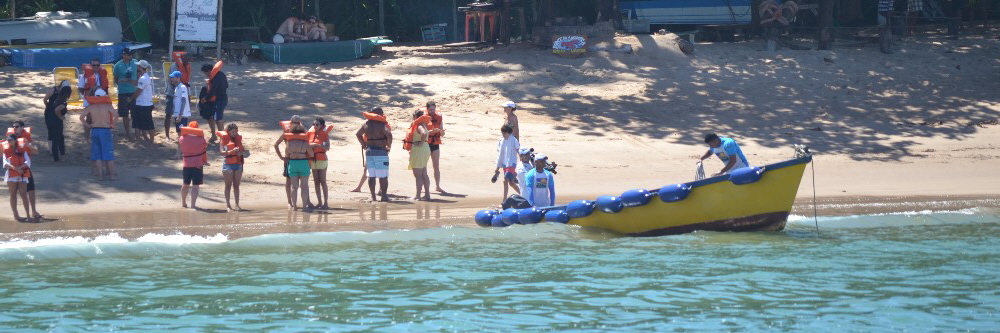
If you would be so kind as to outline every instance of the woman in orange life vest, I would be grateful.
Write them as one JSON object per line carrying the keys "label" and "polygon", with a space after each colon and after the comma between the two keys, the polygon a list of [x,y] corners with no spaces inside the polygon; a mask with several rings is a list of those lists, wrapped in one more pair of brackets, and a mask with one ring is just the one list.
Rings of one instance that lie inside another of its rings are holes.
{"label": "woman in orange life vest", "polygon": [[[19,146],[30,155],[38,154],[38,150],[34,143],[32,138],[31,127],[26,127],[23,121],[18,120],[13,123],[6,133],[8,135],[13,135],[17,137]],[[29,175],[26,190],[32,218],[40,220],[43,217],[37,211],[35,189],[35,183],[33,175]]]}
{"label": "woman in orange life vest", "polygon": [[430,118],[430,122],[427,126],[429,131],[427,140],[431,153],[431,160],[434,171],[434,176],[437,193],[449,193],[441,188],[440,183],[441,174],[440,169],[440,147],[445,131],[441,111],[437,109],[435,101],[428,101],[425,106],[425,112]]}
{"label": "woman in orange life vest", "polygon": [[[220,151],[224,156],[222,171],[224,176],[225,186],[225,198],[228,211],[243,211],[240,205],[240,187],[244,163],[244,159],[249,156],[249,152],[244,147],[242,141],[243,137],[239,134],[237,124],[233,123],[228,123],[225,130],[216,133],[220,139]],[[230,191],[235,198],[235,210],[230,203]]]}
{"label": "woman in orange life vest", "polygon": [[30,167],[31,160],[27,150],[23,145],[24,139],[19,139],[15,134],[9,134],[6,141],[3,144],[3,164],[5,171],[5,181],[8,186],[10,197],[10,204],[15,220],[22,222],[26,222],[33,221],[33,218],[23,218],[18,214],[17,201],[19,196],[23,203],[25,210],[26,216],[30,216],[31,210],[27,194],[27,186],[28,180],[31,175]]}
{"label": "woman in orange life vest", "polygon": [[328,158],[327,153],[330,146],[329,134],[332,129],[332,125],[328,126],[323,118],[317,117],[314,121],[312,127],[307,131],[308,141],[314,152],[314,157],[309,161],[313,174],[314,186],[317,197],[317,208],[325,209],[329,209],[328,202],[328,189],[327,180]]}
{"label": "woman in orange life vest", "polygon": [[[416,200],[423,200],[427,201],[431,199],[429,193],[429,178],[426,167],[431,155],[431,153],[428,143],[428,125],[431,121],[431,115],[425,115],[423,111],[418,110],[414,112],[413,117],[414,119],[410,127],[404,140],[403,149],[409,151],[410,155],[408,169],[412,171],[416,181],[416,195],[411,199]],[[423,197],[421,197],[421,190],[425,191]]]}

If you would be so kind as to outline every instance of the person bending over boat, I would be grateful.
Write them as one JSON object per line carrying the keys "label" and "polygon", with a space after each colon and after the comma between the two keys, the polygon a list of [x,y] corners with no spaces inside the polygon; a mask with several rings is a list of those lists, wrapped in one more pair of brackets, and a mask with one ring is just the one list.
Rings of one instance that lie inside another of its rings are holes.
{"label": "person bending over boat", "polygon": [[719,172],[712,175],[712,177],[718,176],[729,173],[733,170],[750,166],[747,159],[739,146],[734,139],[726,137],[720,137],[714,133],[710,133],[704,136],[704,142],[710,146],[709,150],[700,158],[699,163],[714,154],[726,165]]}
{"label": "person bending over boat", "polygon": [[516,173],[516,168],[518,156],[517,153],[520,147],[518,139],[512,133],[514,128],[509,124],[504,124],[501,128],[502,139],[498,141],[498,155],[495,173],[492,180],[494,183],[503,170],[503,176],[504,192],[503,197],[505,201],[508,197],[508,189],[513,188],[516,193],[520,194],[521,190],[517,184]]}
{"label": "person bending over boat", "polygon": [[553,173],[546,169],[547,163],[547,156],[539,154],[534,157],[534,168],[527,173],[526,178],[526,188],[523,192],[525,197],[533,207],[545,207],[554,205],[555,201],[554,176]]}

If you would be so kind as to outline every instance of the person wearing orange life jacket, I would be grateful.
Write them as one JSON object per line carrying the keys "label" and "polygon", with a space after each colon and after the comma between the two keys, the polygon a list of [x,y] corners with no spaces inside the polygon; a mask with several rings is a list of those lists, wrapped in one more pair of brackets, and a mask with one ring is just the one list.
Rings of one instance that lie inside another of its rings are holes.
{"label": "person wearing orange life jacket", "polygon": [[[422,110],[414,111],[413,120],[405,138],[403,148],[410,152],[408,169],[412,171],[415,178],[416,186],[416,194],[412,199],[415,201],[421,200],[430,201],[429,179],[427,171],[427,166],[431,153],[427,140],[429,135],[428,125],[431,121],[431,116],[425,114]],[[421,198],[421,190],[425,192]]]}
{"label": "person wearing orange life jacket", "polygon": [[375,196],[375,179],[379,179],[379,189],[380,201],[389,202],[389,151],[392,147],[392,131],[381,107],[374,107],[371,112],[363,112],[362,114],[368,121],[354,134],[358,139],[365,156],[365,164],[368,175],[368,189],[372,197],[372,201],[376,201]]}
{"label": "person wearing orange life jacket", "polygon": [[26,216],[30,216],[31,211],[26,189],[29,177],[31,173],[30,169],[31,163],[30,156],[25,148],[21,146],[20,140],[15,134],[9,134],[7,139],[3,144],[3,164],[5,171],[5,182],[7,183],[10,196],[10,205],[15,219],[19,222],[28,222],[34,220],[28,217],[22,218],[19,214],[17,206],[18,197],[20,198],[25,209]]}
{"label": "person wearing orange life jacket", "polygon": [[427,126],[429,131],[427,140],[431,153],[431,160],[434,171],[433,173],[437,192],[447,194],[448,192],[442,189],[440,185],[441,174],[440,169],[440,147],[445,131],[442,113],[437,107],[435,101],[430,101],[425,104],[425,113],[431,117],[431,121]]}
{"label": "person wearing orange life jacket", "polygon": [[327,170],[329,165],[327,153],[330,147],[329,133],[332,129],[332,126],[328,126],[323,118],[317,117],[314,121],[312,127],[307,131],[308,141],[314,152],[314,157],[310,161],[310,166],[312,170],[315,191],[317,196],[317,208],[325,209],[329,209],[328,200]]}
{"label": "person wearing orange life jacket", "polygon": [[190,76],[192,71],[192,67],[191,62],[192,62],[191,55],[184,51],[175,51],[172,55],[172,59],[174,60],[174,64],[172,64],[169,70],[170,72],[177,71],[181,72],[180,82],[186,85],[190,86]]}
{"label": "person wearing orange life jacket", "polygon": [[81,67],[83,73],[78,77],[78,90],[80,96],[93,96],[94,91],[98,88],[108,91],[110,82],[108,74],[101,64],[100,58],[93,58],[89,64],[82,64]]}
{"label": "person wearing orange life jacket", "polygon": [[[30,155],[36,154],[39,151],[33,141],[30,127],[26,127],[23,121],[18,120],[14,122],[10,128],[8,128],[7,135],[13,135],[18,138],[20,147]],[[36,197],[35,188],[36,186],[33,174],[28,176],[28,181],[26,187],[28,202],[31,209],[31,215],[33,219],[41,219],[42,215],[37,212]]]}
{"label": "person wearing orange life jacket", "polygon": [[114,146],[114,126],[117,119],[117,114],[112,106],[112,99],[101,89],[97,89],[94,96],[86,96],[89,105],[85,107],[79,118],[82,123],[87,124],[89,120],[91,126],[90,135],[91,150],[90,159],[95,161],[98,179],[103,181],[105,177],[105,170],[111,180],[117,180],[117,174],[114,163],[115,157],[113,148]]}
{"label": "person wearing orange life jacket", "polygon": [[214,118],[208,120],[209,124],[213,131],[213,137],[208,141],[212,142],[216,139],[214,132],[216,126],[221,129],[223,125],[224,112],[228,104],[228,81],[225,73],[221,72],[224,62],[218,61],[214,66],[209,64],[204,64],[201,68],[202,73],[207,77],[206,84],[208,95],[208,101],[214,104]]}
{"label": "person wearing orange life jacket", "polygon": [[286,140],[285,155],[281,158],[288,163],[287,171],[291,182],[291,208],[297,211],[297,194],[301,193],[302,203],[302,210],[308,211],[314,208],[309,202],[309,194],[308,181],[310,173],[309,159],[313,157],[314,153],[308,142],[308,136],[304,127],[300,124],[296,124],[291,127],[290,133],[284,134]]}
{"label": "person wearing orange life jacket", "polygon": [[[301,119],[298,115],[294,115],[287,121],[282,121],[278,123],[282,128],[283,132],[277,139],[273,145],[275,151],[278,156],[284,160],[283,169],[282,173],[286,180],[285,185],[286,198],[288,205],[289,210],[295,207],[292,202],[292,181],[289,177],[288,170],[288,162],[284,157],[280,149],[281,144],[286,142],[286,134],[290,133],[291,129],[294,125],[301,125]],[[311,205],[307,200],[307,206]]]}
{"label": "person wearing orange life jacket", "polygon": [[[244,159],[249,156],[249,152],[243,147],[243,138],[239,133],[238,125],[234,123],[228,123],[225,130],[217,133],[220,140],[219,150],[223,155],[223,164],[222,168],[225,184],[225,197],[228,211],[242,211],[240,204],[240,187],[243,171]],[[230,195],[231,191],[235,199],[235,210],[230,203]]]}
{"label": "person wearing orange life jacket", "polygon": [[183,181],[181,189],[182,207],[188,209],[187,200],[190,189],[191,199],[191,208],[197,210],[196,202],[199,195],[199,190],[204,180],[204,173],[203,168],[210,165],[207,155],[207,150],[208,144],[204,137],[204,133],[198,126],[197,121],[191,121],[187,126],[181,128],[181,132],[178,138],[178,152],[182,157],[182,175]]}

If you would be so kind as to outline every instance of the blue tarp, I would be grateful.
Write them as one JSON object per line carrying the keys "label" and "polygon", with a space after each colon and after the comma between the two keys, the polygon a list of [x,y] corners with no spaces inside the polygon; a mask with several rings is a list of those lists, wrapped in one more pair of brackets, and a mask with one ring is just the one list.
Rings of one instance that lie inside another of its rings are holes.
{"label": "blue tarp", "polygon": [[84,63],[88,63],[94,58],[99,58],[102,63],[113,63],[120,59],[124,48],[131,45],[131,43],[117,43],[110,45],[101,45],[89,47],[67,48],[36,48],[30,49],[4,48],[0,49],[0,53],[7,57],[15,67],[31,69],[43,69],[50,70],[56,67],[77,67]]}

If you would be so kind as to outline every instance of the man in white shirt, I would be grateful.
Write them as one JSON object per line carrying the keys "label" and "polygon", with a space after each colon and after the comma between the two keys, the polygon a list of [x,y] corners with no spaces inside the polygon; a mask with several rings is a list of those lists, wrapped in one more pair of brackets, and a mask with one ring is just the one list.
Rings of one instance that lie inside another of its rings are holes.
{"label": "man in white shirt", "polygon": [[516,173],[518,184],[519,189],[523,191],[526,187],[526,174],[535,167],[532,162],[532,155],[533,149],[527,148],[519,148],[519,158],[520,160],[516,168]]}
{"label": "man in white shirt", "polygon": [[153,142],[155,125],[152,116],[152,112],[154,108],[153,101],[153,94],[155,90],[149,73],[151,66],[145,59],[138,62],[138,70],[139,78],[137,84],[137,90],[130,97],[135,106],[132,111],[132,128],[135,129],[137,139],[141,141]]}
{"label": "man in white shirt", "polygon": [[518,160],[518,151],[520,147],[519,142],[512,134],[514,128],[509,124],[504,124],[501,128],[501,132],[503,137],[498,143],[498,156],[495,173],[492,181],[496,181],[500,174],[502,168],[503,172],[504,193],[503,200],[508,197],[508,188],[512,187],[516,193],[520,193],[520,189],[518,186],[516,176],[516,167]]}
{"label": "man in white shirt", "polygon": [[174,71],[169,76],[172,84],[176,86],[173,95],[173,109],[174,122],[177,135],[180,136],[180,127],[188,122],[191,115],[191,109],[188,89],[186,85],[180,83],[181,75],[182,75],[180,71]]}

